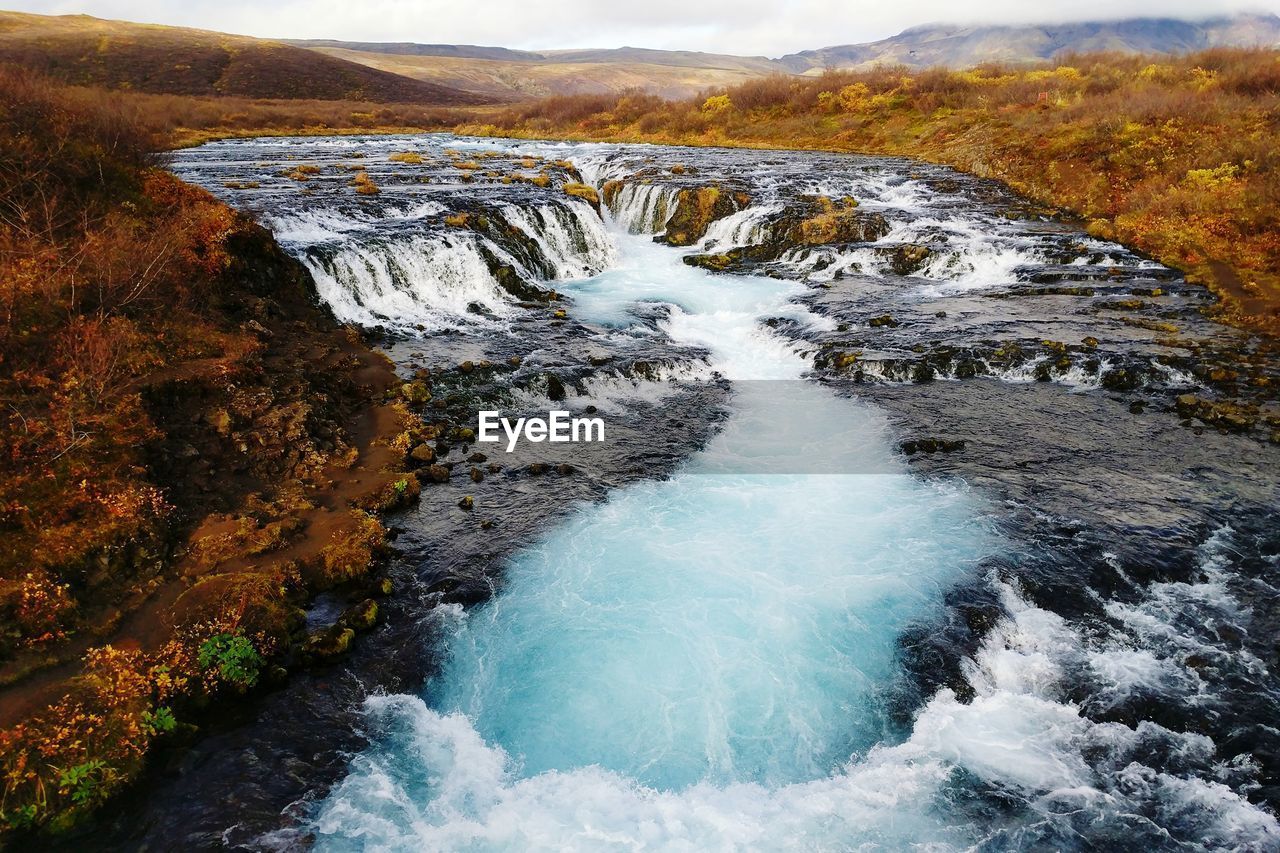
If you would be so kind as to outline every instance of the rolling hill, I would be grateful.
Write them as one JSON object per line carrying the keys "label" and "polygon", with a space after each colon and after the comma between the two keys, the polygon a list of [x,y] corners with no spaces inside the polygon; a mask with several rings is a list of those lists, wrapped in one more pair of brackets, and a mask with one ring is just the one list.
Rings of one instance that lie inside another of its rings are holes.
{"label": "rolling hill", "polygon": [[0,60],[33,69],[70,83],[153,93],[192,95],[231,95],[262,98],[372,101],[370,102],[455,105],[478,103],[493,99],[435,82],[412,79],[283,43],[200,30],[103,20],[82,15],[53,17],[0,11]]}

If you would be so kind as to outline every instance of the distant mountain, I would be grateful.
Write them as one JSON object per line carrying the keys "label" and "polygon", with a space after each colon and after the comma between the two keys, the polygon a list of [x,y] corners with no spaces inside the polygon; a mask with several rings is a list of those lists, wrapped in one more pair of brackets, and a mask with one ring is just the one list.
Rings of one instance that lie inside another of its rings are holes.
{"label": "distant mountain", "polygon": [[828,47],[784,56],[777,61],[794,73],[816,73],[825,68],[863,68],[878,64],[901,64],[913,67],[968,67],[991,61],[1020,63],[1047,60],[1063,52],[1119,51],[1129,53],[1182,53],[1220,46],[1280,46],[1280,18],[1274,15],[1244,14],[1195,22],[1156,18],[1030,26],[976,26],[930,25],[911,28],[893,37],[876,42]]}
{"label": "distant mountain", "polygon": [[291,41],[339,58],[408,77],[465,90],[486,98],[515,99],[561,94],[618,92],[632,87],[673,99],[769,74],[816,74],[827,68],[864,68],[878,64],[967,67],[990,61],[1022,63],[1047,60],[1064,51],[1118,51],[1138,53],[1181,53],[1216,46],[1268,46],[1280,44],[1280,18],[1273,15],[1240,15],[1197,22],[1153,18],[1038,26],[985,26],[923,25],[877,42],[829,47],[776,58],[637,48],[517,51],[494,47],[329,41]]}
{"label": "distant mountain", "polygon": [[761,56],[744,56],[687,51],[679,51],[626,47],[612,49],[587,49],[544,51],[541,55],[549,62],[627,64],[640,64],[733,71],[743,71],[766,74],[786,70],[777,61]]}
{"label": "distant mountain", "polygon": [[447,57],[452,58],[497,60],[504,61],[539,61],[545,58],[543,54],[492,46],[411,43],[407,42],[355,42],[326,39],[282,39],[283,43],[298,47],[314,49],[333,48],[366,53],[378,53],[395,55]]}
{"label": "distant mountain", "polygon": [[376,102],[455,105],[476,103],[492,99],[442,84],[411,79],[283,43],[200,30],[109,21],[81,15],[52,17],[0,11],[0,60],[38,70],[71,83],[154,93],[293,99],[359,100]]}

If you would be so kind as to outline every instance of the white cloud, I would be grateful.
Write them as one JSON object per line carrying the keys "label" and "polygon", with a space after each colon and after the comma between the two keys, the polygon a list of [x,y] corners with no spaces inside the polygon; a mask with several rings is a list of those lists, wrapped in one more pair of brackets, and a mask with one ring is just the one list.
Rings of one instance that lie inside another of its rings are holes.
{"label": "white cloud", "polygon": [[289,0],[269,4],[259,0],[189,0],[180,4],[167,0],[16,0],[17,9],[47,14],[87,13],[100,17],[188,26],[267,37],[486,44],[529,49],[631,46],[776,56],[798,50],[878,39],[918,24],[934,22],[1032,23],[1144,16],[1198,18],[1240,11],[1280,12],[1280,0],[1077,0],[1069,6],[1051,9],[1021,0],[983,0],[979,2],[947,2],[943,0],[893,0],[889,2],[842,2],[838,0],[650,0],[626,5],[618,0],[506,0],[466,3],[455,0]]}

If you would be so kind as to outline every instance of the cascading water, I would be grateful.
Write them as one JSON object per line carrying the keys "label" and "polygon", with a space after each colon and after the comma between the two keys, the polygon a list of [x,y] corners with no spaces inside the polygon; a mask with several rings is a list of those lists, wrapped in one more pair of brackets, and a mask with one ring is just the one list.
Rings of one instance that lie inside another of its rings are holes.
{"label": "cascading water", "polygon": [[[880,694],[895,675],[895,638],[914,618],[938,605],[941,590],[972,568],[992,544],[964,490],[919,482],[892,460],[885,421],[872,409],[799,381],[806,361],[757,324],[779,314],[820,322],[789,302],[796,286],[764,278],[715,278],[680,263],[678,254],[636,237],[619,235],[625,250],[620,265],[595,278],[565,285],[584,321],[617,324],[639,300],[673,305],[662,327],[674,340],[711,349],[713,367],[735,382],[734,414],[719,437],[671,480],[638,484],[585,511],[513,561],[502,594],[446,630],[446,664],[423,700],[372,699],[391,732],[331,796],[314,823],[323,847],[342,848],[346,842],[440,849],[585,845],[593,831],[674,842],[671,820],[643,831],[634,821],[651,808],[650,798],[666,797],[682,821],[693,817],[708,787],[760,786],[760,796],[784,798],[787,787],[825,778],[891,731]],[[570,807],[604,780],[624,812],[598,828],[578,824]],[[532,796],[545,811],[535,822],[560,821],[559,828],[507,824],[506,805],[513,796]],[[453,780],[450,774],[481,761],[494,772],[486,780]]]}
{"label": "cascading water", "polygon": [[[1267,662],[1232,650],[1231,626],[1247,608],[1237,600],[1235,530],[1222,526],[1196,554],[1196,580],[1131,584],[1124,597],[1084,588],[1108,621],[1089,628],[1033,602],[1011,567],[1040,546],[1008,536],[996,523],[1004,511],[955,480],[910,475],[885,412],[805,378],[823,344],[852,349],[850,319],[891,310],[918,323],[878,325],[879,347],[923,348],[948,312],[971,338],[994,337],[985,294],[1073,264],[1123,281],[1146,268],[1122,248],[1055,227],[1013,223],[892,168],[867,167],[813,181],[808,155],[786,155],[749,167],[729,153],[706,152],[699,168],[753,168],[752,205],[711,225],[695,252],[720,252],[764,240],[769,220],[795,195],[850,196],[887,216],[892,229],[880,242],[797,250],[773,262],[769,276],[706,273],[650,238],[665,229],[677,188],[646,177],[606,192],[611,230],[583,203],[551,193],[521,198],[500,186],[482,210],[507,231],[440,227],[439,218],[458,204],[415,203],[373,212],[290,210],[272,223],[283,241],[308,265],[339,316],[372,325],[460,329],[519,316],[485,252],[533,281],[553,279],[592,349],[661,338],[688,360],[645,372],[658,400],[673,376],[730,382],[729,413],[714,438],[665,480],[634,482],[579,510],[509,559],[497,597],[470,609],[442,604],[431,611],[442,664],[420,695],[373,695],[364,703],[371,744],[351,759],[348,775],[308,812],[306,831],[320,849],[1021,849],[1112,847],[1269,849],[1280,843],[1274,815],[1244,799],[1258,773],[1248,760],[1223,760],[1205,733],[1118,716],[1134,699],[1152,693],[1221,715],[1223,701],[1207,685],[1206,666],[1236,666],[1263,684]],[[953,618],[949,594],[959,588],[983,589],[999,605],[961,653],[958,677],[913,698],[901,638]],[[583,179],[598,186],[654,166],[650,149],[450,140],[439,144],[575,162]],[[604,402],[627,381],[609,365],[580,380],[584,402]],[[911,375],[859,340],[853,359],[869,375],[902,382]],[[909,243],[932,251],[911,276],[891,275],[886,253]],[[1059,351],[1014,365],[993,359],[988,373],[1029,382]],[[1039,341],[1048,321],[999,302],[1009,324]],[[1089,388],[1117,356],[1103,353],[1091,373],[1079,362],[1061,374]],[[536,327],[533,363],[555,364],[560,355],[535,349],[548,327]],[[446,203],[468,194],[474,189],[443,184]]]}
{"label": "cascading water", "polygon": [[618,225],[626,231],[635,234],[651,234],[663,231],[674,209],[676,190],[672,187],[649,183],[629,183],[621,187],[609,201],[609,206]]}

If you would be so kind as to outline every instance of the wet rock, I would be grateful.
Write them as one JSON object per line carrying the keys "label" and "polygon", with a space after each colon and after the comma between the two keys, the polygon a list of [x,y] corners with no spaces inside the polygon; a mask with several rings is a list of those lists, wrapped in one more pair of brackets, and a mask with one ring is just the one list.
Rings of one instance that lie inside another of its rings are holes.
{"label": "wet rock", "polygon": [[884,327],[895,327],[899,326],[899,322],[889,314],[886,314],[878,317],[872,318],[868,321],[868,325],[873,328]]}
{"label": "wet rock", "polygon": [[545,376],[547,388],[547,395],[550,400],[558,402],[564,400],[566,396],[566,390],[563,382],[557,375],[548,372]]}
{"label": "wet rock", "polygon": [[890,268],[896,276],[909,276],[919,271],[933,255],[933,250],[925,245],[906,243],[887,250]]}
{"label": "wet rock", "polygon": [[568,195],[585,200],[590,204],[597,214],[601,216],[601,201],[599,192],[593,187],[589,185],[581,183],[566,183],[563,187],[563,191]]}
{"label": "wet rock", "polygon": [[966,446],[966,442],[961,439],[951,439],[926,437],[901,442],[899,446],[902,453],[909,456],[919,452],[928,454],[939,453],[951,453],[963,450]]}
{"label": "wet rock", "polygon": [[379,613],[378,604],[372,599],[366,599],[349,608],[339,617],[338,624],[352,629],[356,631],[364,631],[370,629],[376,624]]}
{"label": "wet rock", "polygon": [[1098,303],[1096,307],[1102,310],[1119,310],[1132,311],[1142,309],[1146,305],[1139,299],[1122,299]]}
{"label": "wet rock", "polygon": [[1247,432],[1253,429],[1257,422],[1256,413],[1244,406],[1227,402],[1214,402],[1189,393],[1177,397],[1175,404],[1178,414],[1185,418],[1195,418],[1211,426],[1230,432]]}
{"label": "wet rock", "polygon": [[486,462],[488,458],[487,455],[481,452],[476,452],[467,457],[466,461],[470,463],[482,463]]}
{"label": "wet rock", "polygon": [[733,257],[727,254],[712,254],[708,255],[685,255],[682,260],[685,264],[715,272],[723,271],[731,266],[734,261]]}
{"label": "wet rock", "polygon": [[473,467],[470,471],[469,475],[472,482],[479,483],[484,480],[484,474],[479,468]]}
{"label": "wet rock", "polygon": [[448,467],[438,464],[432,464],[425,471],[425,476],[430,482],[438,484],[447,483],[450,479],[450,471]]}
{"label": "wet rock", "polygon": [[561,475],[569,475],[573,474],[575,469],[569,464],[562,463],[556,466],[556,472]]}
{"label": "wet rock", "polygon": [[673,212],[667,222],[667,233],[661,238],[662,242],[675,246],[690,246],[705,236],[708,227],[712,222],[736,213],[740,206],[732,194],[718,185],[681,189],[675,199]]}
{"label": "wet rock", "polygon": [[528,473],[535,475],[545,474],[548,469],[547,463],[535,462],[527,466]]}
{"label": "wet rock", "polygon": [[347,653],[355,637],[355,630],[340,623],[335,624],[310,634],[303,644],[301,651],[304,658],[312,662],[322,662],[334,659]]}
{"label": "wet rock", "polygon": [[1136,370],[1125,368],[1114,368],[1105,372],[1100,379],[1102,387],[1111,391],[1130,391],[1139,388],[1141,384],[1141,378]]}
{"label": "wet rock", "polygon": [[436,454],[434,449],[425,442],[414,447],[408,455],[410,459],[422,466],[432,465],[436,459]]}
{"label": "wet rock", "polygon": [[465,496],[459,500],[458,505],[461,509],[468,510],[473,509],[474,504],[474,500],[472,496]]}

